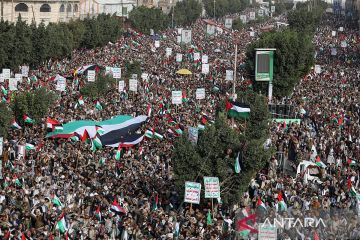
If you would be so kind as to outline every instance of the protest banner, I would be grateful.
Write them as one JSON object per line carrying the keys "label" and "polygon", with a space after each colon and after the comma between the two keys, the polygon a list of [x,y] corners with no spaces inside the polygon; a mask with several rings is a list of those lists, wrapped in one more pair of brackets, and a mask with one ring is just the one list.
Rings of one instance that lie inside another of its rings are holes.
{"label": "protest banner", "polygon": [[120,92],[124,91],[125,85],[125,81],[119,81],[118,86],[118,91]]}
{"label": "protest banner", "polygon": [[232,70],[226,70],[226,76],[225,80],[230,81],[234,80],[233,79],[234,71]]}
{"label": "protest banner", "polygon": [[182,91],[172,91],[172,104],[182,104]]}
{"label": "protest banner", "polygon": [[208,74],[209,72],[209,64],[202,64],[202,74]]}
{"label": "protest banner", "polygon": [[121,79],[121,68],[115,67],[113,69],[112,67],[113,78],[116,79]]}
{"label": "protest banner", "polygon": [[205,99],[205,88],[197,88],[196,93],[196,99],[201,100],[201,99]]}
{"label": "protest banner", "polygon": [[12,91],[18,90],[17,87],[17,85],[18,81],[14,78],[9,78],[9,90]]}
{"label": "protest banner", "polygon": [[182,54],[181,53],[177,53],[176,56],[176,62],[182,62]]}
{"label": "protest banner", "polygon": [[271,13],[275,13],[275,7],[277,7],[273,5],[272,7],[271,5]]}
{"label": "protest banner", "polygon": [[183,28],[177,28],[177,34],[179,35],[183,34],[182,33]]}
{"label": "protest banner", "polygon": [[321,65],[315,65],[315,73],[320,74],[321,72]]}
{"label": "protest banner", "polygon": [[22,74],[15,74],[15,79],[19,82],[23,81],[22,80],[22,76],[23,78]]}
{"label": "protest banner", "polygon": [[347,46],[347,42],[345,41],[341,41],[341,46],[342,48],[346,48]]}
{"label": "protest banner", "polygon": [[226,18],[225,21],[225,25],[224,23],[225,27],[225,28],[230,29],[232,29],[232,25],[233,19],[231,18]]}
{"label": "protest banner", "polygon": [[3,76],[5,80],[8,79],[10,79],[11,75],[10,77],[11,73],[10,69],[2,69]]}
{"label": "protest banner", "polygon": [[88,70],[87,73],[87,78],[88,82],[95,82],[95,70]]}
{"label": "protest banner", "polygon": [[189,127],[188,130],[188,135],[189,133],[188,137],[189,141],[194,145],[196,145],[198,140],[198,133],[199,129],[194,127]]}
{"label": "protest banner", "polygon": [[170,57],[172,54],[172,48],[166,48],[166,57]]}
{"label": "protest banner", "polygon": [[250,12],[250,17],[249,15],[250,20],[255,20],[256,18],[256,13],[254,12]]}
{"label": "protest banner", "polygon": [[220,191],[219,178],[217,177],[204,177],[205,194],[205,198],[220,198]]}
{"label": "protest banner", "polygon": [[206,55],[202,55],[202,62],[203,64],[206,63],[204,64],[208,63],[208,56]]}
{"label": "protest banner", "polygon": [[255,36],[255,32],[251,31],[250,34],[251,37],[254,37]]}
{"label": "protest banner", "polygon": [[130,79],[129,82],[129,90],[135,92],[137,92],[137,86],[138,84],[137,79]]}
{"label": "protest banner", "polygon": [[0,82],[4,82],[4,77],[2,73],[0,73]]}
{"label": "protest banner", "polygon": [[57,80],[56,86],[56,90],[59,91],[65,91],[66,87],[66,78],[65,78],[61,76],[59,76]]}
{"label": "protest banner", "polygon": [[335,37],[336,35],[336,31],[332,31],[332,36]]}
{"label": "protest banner", "polygon": [[185,189],[184,202],[189,203],[198,204],[200,203],[201,191],[201,184],[199,183],[186,181],[185,184]]}
{"label": "protest banner", "polygon": [[258,16],[263,17],[264,15],[264,10],[263,9],[259,9],[258,12]]}
{"label": "protest banner", "polygon": [[210,24],[207,24],[206,33],[209,35],[213,35],[215,32],[215,26]]}
{"label": "protest banner", "polygon": [[246,24],[247,20],[247,16],[245,15],[240,15],[240,19],[243,24]]}
{"label": "protest banner", "polygon": [[198,52],[194,52],[194,61],[196,61],[200,59],[200,53]]}
{"label": "protest banner", "polygon": [[182,30],[181,37],[181,42],[186,44],[191,43],[192,39],[192,31],[190,30]]}
{"label": "protest banner", "polygon": [[149,77],[149,74],[147,73],[143,73],[142,72],[141,77],[143,81],[148,81]]}
{"label": "protest banner", "polygon": [[160,46],[160,41],[159,40],[155,40],[154,45],[155,48],[159,48]]}
{"label": "protest banner", "polygon": [[30,66],[21,66],[21,73],[23,77],[28,77],[29,67]]}
{"label": "protest banner", "polygon": [[105,75],[113,74],[112,73],[112,67],[106,66],[105,69]]}
{"label": "protest banner", "polygon": [[258,232],[258,240],[277,240],[277,230],[276,226],[273,226],[269,224],[259,223]]}

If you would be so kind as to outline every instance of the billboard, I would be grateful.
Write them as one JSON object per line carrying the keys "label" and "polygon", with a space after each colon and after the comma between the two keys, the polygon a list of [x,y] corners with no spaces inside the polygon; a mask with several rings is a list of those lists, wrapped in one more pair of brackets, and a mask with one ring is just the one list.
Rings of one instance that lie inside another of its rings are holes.
{"label": "billboard", "polygon": [[258,81],[272,81],[273,79],[273,71],[274,51],[275,49],[260,49],[256,51],[255,72],[255,80]]}

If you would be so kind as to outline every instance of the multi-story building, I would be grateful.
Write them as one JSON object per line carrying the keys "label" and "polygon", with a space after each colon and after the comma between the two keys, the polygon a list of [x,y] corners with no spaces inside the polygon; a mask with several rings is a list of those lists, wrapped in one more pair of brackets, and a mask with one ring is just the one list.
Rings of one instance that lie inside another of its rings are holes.
{"label": "multi-story building", "polygon": [[104,13],[109,14],[115,14],[116,16],[123,17],[128,17],[129,12],[134,8],[134,7],[139,6],[139,0],[81,0],[80,3],[80,17],[83,18],[89,15],[91,16],[95,16],[98,14]]}
{"label": "multi-story building", "polygon": [[30,23],[34,20],[36,23],[40,23],[43,20],[46,25],[50,22],[65,22],[79,17],[79,0],[70,1],[52,0],[23,0],[25,1],[17,0],[2,0],[0,8],[1,8],[1,18],[5,21],[16,22],[20,14],[22,19]]}

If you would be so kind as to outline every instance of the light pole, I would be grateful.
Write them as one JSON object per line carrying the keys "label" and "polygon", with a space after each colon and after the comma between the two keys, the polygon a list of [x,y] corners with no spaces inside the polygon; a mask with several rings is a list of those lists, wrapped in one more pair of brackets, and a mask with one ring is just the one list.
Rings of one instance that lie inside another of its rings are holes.
{"label": "light pole", "polygon": [[213,15],[215,20],[215,6],[216,0],[214,0],[214,10]]}

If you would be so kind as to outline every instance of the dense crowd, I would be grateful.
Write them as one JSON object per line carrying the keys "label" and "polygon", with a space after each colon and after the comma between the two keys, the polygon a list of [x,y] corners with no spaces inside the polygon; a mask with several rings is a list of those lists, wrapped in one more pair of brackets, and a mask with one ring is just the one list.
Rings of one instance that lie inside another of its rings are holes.
{"label": "dense crowd", "polygon": [[[308,216],[314,208],[332,223],[331,231],[317,232],[327,239],[338,237],[352,229],[353,237],[358,238],[359,221],[356,217],[356,198],[349,196],[349,184],[358,189],[358,168],[350,168],[348,158],[359,162],[359,76],[358,53],[359,35],[348,29],[331,38],[332,29],[338,31],[340,24],[330,17],[318,30],[315,38],[317,55],[316,60],[321,67],[321,73],[312,72],[301,81],[290,98],[283,100],[295,106],[301,118],[301,124],[271,124],[272,145],[284,154],[284,160],[296,165],[304,159],[315,163],[319,158],[326,166],[321,171],[321,182],[304,181],[302,173],[295,178],[278,171],[278,159],[272,158],[267,169],[262,172],[254,179],[239,205],[231,209],[215,203],[212,224],[207,224],[207,214],[209,207],[191,208],[183,203],[173,185],[172,156],[174,134],[169,119],[162,113],[165,108],[174,121],[182,127],[199,126],[204,115],[213,121],[218,103],[231,93],[231,83],[224,80],[226,69],[232,69],[234,62],[234,41],[239,43],[239,64],[245,61],[245,48],[255,37],[250,36],[250,32],[260,33],[260,28],[269,24],[272,20],[235,33],[218,29],[221,33],[212,36],[206,35],[206,24],[200,19],[192,27],[192,46],[184,48],[177,43],[178,29],[170,29],[160,34],[160,47],[154,47],[154,36],[147,36],[133,31],[107,46],[90,50],[75,50],[69,58],[58,61],[52,61],[36,70],[31,70],[29,74],[37,76],[37,81],[23,81],[18,87],[19,91],[25,91],[39,85],[55,90],[57,84],[53,80],[55,75],[73,76],[76,68],[90,64],[124,68],[125,61],[140,61],[142,71],[150,74],[147,82],[138,76],[138,93],[130,92],[126,80],[126,95],[119,93],[116,87],[104,97],[98,100],[103,104],[103,111],[94,110],[94,103],[86,98],[82,107],[74,108],[80,96],[79,90],[86,84],[86,76],[68,77],[66,90],[49,111],[49,117],[64,123],[80,119],[105,120],[117,115],[129,114],[135,116],[147,113],[148,105],[153,109],[147,126],[164,135],[164,140],[147,139],[137,146],[126,150],[120,161],[115,161],[116,149],[104,148],[93,152],[88,145],[68,139],[45,139],[45,118],[42,125],[25,126],[22,130],[11,130],[3,145],[3,184],[0,190],[1,238],[53,239],[59,237],[77,239],[234,239],[235,222],[242,211],[255,209],[260,196],[270,213]],[[283,238],[305,238],[314,235],[314,229],[290,228],[279,231]],[[207,55],[212,66],[209,74],[201,74],[201,64],[193,61],[194,51]],[[346,213],[352,212],[353,221],[346,226],[338,224],[341,216],[334,216],[329,212],[331,207],[342,209]],[[182,90],[187,101],[175,108],[171,103],[171,90]],[[67,227],[66,234],[62,235],[55,229],[60,216],[65,216]],[[115,199],[125,210],[127,214],[118,214],[109,210]],[[195,92],[198,87],[206,88],[206,100],[195,100]],[[279,191],[288,206],[285,212],[277,208]],[[20,151],[27,142],[39,147],[40,151]],[[175,74],[181,68],[188,68],[193,74],[189,76]],[[248,81],[240,77],[243,69],[238,70],[238,87]],[[340,38],[346,39],[348,46],[340,52]],[[336,56],[331,56],[330,43],[336,46],[338,51]],[[182,63],[175,61],[176,53],[183,53]],[[172,48],[172,55],[166,58],[166,48]],[[57,197],[62,204],[53,204]]]}

